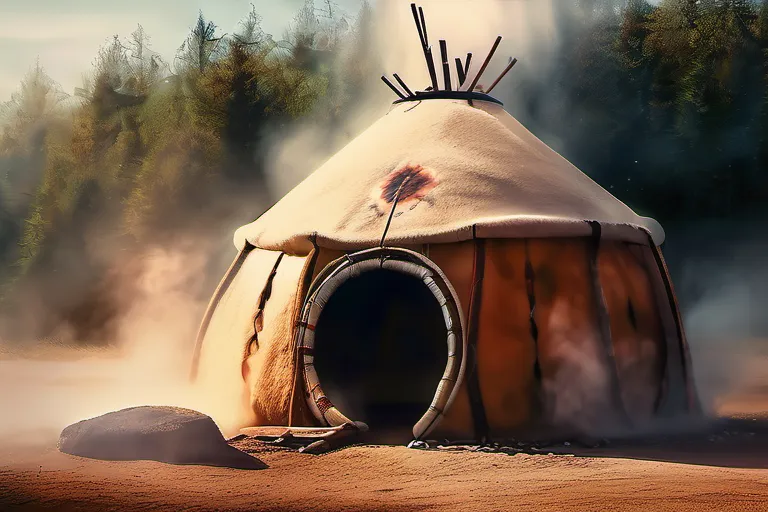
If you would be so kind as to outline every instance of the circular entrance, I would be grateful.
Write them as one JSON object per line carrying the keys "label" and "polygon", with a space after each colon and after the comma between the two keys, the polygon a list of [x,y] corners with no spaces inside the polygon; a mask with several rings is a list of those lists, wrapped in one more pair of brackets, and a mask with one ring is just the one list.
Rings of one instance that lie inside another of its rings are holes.
{"label": "circular entrance", "polygon": [[372,430],[408,423],[415,439],[419,439],[434,427],[454,398],[463,374],[465,345],[462,320],[455,292],[439,268],[426,257],[409,250],[392,248],[377,248],[347,255],[329,264],[317,277],[309,289],[302,311],[297,343],[299,365],[309,406],[316,418],[324,425],[336,426],[355,421],[371,422]]}

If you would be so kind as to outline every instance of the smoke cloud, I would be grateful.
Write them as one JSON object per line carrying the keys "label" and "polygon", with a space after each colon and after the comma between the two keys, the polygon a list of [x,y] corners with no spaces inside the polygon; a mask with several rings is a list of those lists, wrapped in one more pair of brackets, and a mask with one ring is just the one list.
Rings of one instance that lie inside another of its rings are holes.
{"label": "smoke cloud", "polygon": [[598,341],[598,333],[586,328],[577,328],[575,324],[578,320],[571,310],[572,306],[567,298],[558,298],[553,305],[548,321],[548,337],[547,342],[552,360],[549,364],[556,368],[552,375],[544,379],[543,386],[549,411],[547,420],[567,431],[572,430],[578,433],[592,433],[607,421],[605,412],[610,410],[610,381],[603,353],[603,349]]}
{"label": "smoke cloud", "polygon": [[[408,0],[375,2],[372,44],[367,55],[368,61],[375,63],[360,90],[358,103],[352,110],[343,112],[334,124],[310,122],[302,124],[274,137],[268,161],[268,171],[272,190],[278,196],[283,195],[386,112],[395,96],[379,79],[379,75],[396,73],[414,90],[425,90],[430,81]],[[439,57],[438,39],[446,39],[451,69],[451,83],[458,84],[454,62],[455,57],[465,58],[468,52],[474,53],[469,80],[477,72],[498,35],[503,35],[504,39],[479,83],[487,87],[503,69],[511,57],[518,57],[519,63],[494,90],[494,95],[515,103],[515,90],[523,76],[539,80],[550,71],[559,41],[554,0],[507,2],[496,0],[479,0],[470,4],[457,0],[426,0],[418,3],[424,9],[429,39],[436,61]],[[335,65],[343,65],[344,53],[343,48]],[[439,84],[443,83],[442,72],[438,70]]]}
{"label": "smoke cloud", "polygon": [[[0,411],[11,411],[0,423],[0,435],[51,436],[70,422],[124,407],[143,404],[179,405],[213,412],[215,404],[203,403],[186,381],[195,333],[213,285],[234,253],[230,232],[217,233],[207,225],[204,237],[145,248],[124,264],[109,285],[125,292],[118,306],[116,336],[110,349],[71,349],[78,336],[63,325],[54,341],[40,345],[36,339],[31,358],[19,360],[17,348],[6,348],[0,364]],[[755,382],[768,382],[759,362],[766,360],[765,342],[758,339],[768,336],[768,328],[761,321],[768,299],[761,290],[768,289],[768,274],[760,257],[766,247],[741,241],[742,255],[694,255],[682,240],[672,247],[673,276],[680,291],[699,389],[706,403],[716,409],[719,398],[755,387]],[[520,62],[494,92],[514,116],[523,111],[527,100],[521,92],[522,85],[543,84],[556,65],[563,29],[573,10],[551,0],[505,1],[423,0],[431,44],[437,49],[439,39],[446,39],[451,60],[473,52],[473,70],[477,70],[498,34],[505,38],[479,84],[488,86],[513,55]],[[310,116],[307,121],[268,135],[267,171],[272,200],[280,197],[388,110],[393,95],[379,80],[380,74],[397,72],[413,90],[422,90],[430,83],[407,0],[375,2],[373,43],[367,55],[378,71],[370,74],[357,92],[358,102],[351,110],[340,113],[330,125]],[[604,395],[605,376],[595,369],[591,354],[565,353],[561,357],[573,362],[573,375],[563,375],[567,382],[557,382],[557,387],[577,394],[559,397],[555,414],[564,419],[577,416],[573,409],[594,399],[593,389]],[[119,261],[119,255],[103,251],[105,230],[91,233],[85,240],[102,261]],[[568,114],[567,100],[549,94],[546,108],[554,118]],[[558,151],[564,143],[547,133],[536,132]],[[265,201],[260,197],[257,205],[241,202],[254,212],[243,212],[243,219],[260,209]],[[698,237],[697,243],[711,248],[713,237]],[[342,70],[345,51],[330,65]],[[568,387],[569,379],[583,379],[582,388]],[[25,314],[34,319],[34,303]],[[668,240],[675,241],[675,232],[668,229]],[[54,290],[57,295],[66,296],[68,290]],[[452,64],[452,83],[458,81]],[[563,342],[564,351],[573,345]]]}
{"label": "smoke cloud", "polygon": [[[198,237],[187,231],[193,238],[145,247],[130,255],[115,253],[107,241],[120,228],[96,222],[82,239],[72,244],[84,243],[91,260],[113,268],[106,283],[118,309],[104,333],[115,338],[106,340],[111,349],[68,349],[79,342],[79,334],[64,320],[47,342],[14,340],[13,348],[0,363],[4,367],[2,389],[10,389],[10,381],[25,382],[21,393],[4,393],[0,409],[13,411],[12,420],[0,424],[0,433],[53,432],[76,420],[124,407],[142,404],[170,404],[208,410],[186,381],[195,333],[213,285],[231,258],[230,233],[214,236],[212,226],[205,226]],[[272,131],[266,135],[269,187],[273,200],[281,196],[386,111],[392,99],[390,91],[379,82],[379,74],[397,72],[414,89],[424,89],[429,81],[407,0],[374,3],[374,21],[366,56],[375,68],[354,93],[358,99],[353,108],[336,116],[332,125],[318,120],[320,116],[308,116],[306,122],[291,125],[288,131]],[[544,57],[557,46],[553,1],[509,2],[482,0],[472,4],[470,13],[466,2],[428,0],[421,3],[426,13],[431,45],[443,38],[447,40],[451,59],[472,53],[476,71],[499,33],[506,37],[480,84],[490,83],[513,54],[522,62],[497,90],[502,96],[515,85],[514,73],[544,73],[548,60]],[[57,270],[76,274],[88,271],[88,267],[60,252],[57,256]],[[21,314],[31,323],[44,316],[45,305],[27,301]],[[355,48],[341,47],[332,65],[335,73],[343,73],[347,55]],[[53,290],[56,300],[65,305],[68,290]],[[257,212],[263,205],[263,196],[255,202],[241,201]],[[26,361],[9,360],[21,351],[32,357]],[[452,65],[452,81],[458,82]]]}
{"label": "smoke cloud", "polygon": [[136,274],[124,276],[125,281],[111,284],[130,288],[132,300],[117,320],[117,337],[108,348],[76,348],[64,329],[57,339],[38,343],[34,346],[0,345],[0,410],[5,411],[0,426],[0,437],[22,443],[48,442],[55,439],[61,429],[71,423],[118,409],[140,405],[175,405],[207,412],[212,404],[205,404],[188,381],[192,342],[206,303],[198,298],[207,255],[191,246],[173,248],[148,248],[135,267]]}
{"label": "smoke cloud", "polygon": [[759,223],[746,222],[741,224],[721,222],[717,223],[704,223],[680,233],[670,232],[671,237],[669,252],[672,270],[677,279],[676,283],[692,357],[695,380],[704,406],[712,413],[729,413],[735,406],[747,410],[765,406],[765,392],[768,385],[768,373],[765,369],[768,358],[768,323],[765,313],[768,308],[768,273],[764,257],[768,248],[768,242]]}

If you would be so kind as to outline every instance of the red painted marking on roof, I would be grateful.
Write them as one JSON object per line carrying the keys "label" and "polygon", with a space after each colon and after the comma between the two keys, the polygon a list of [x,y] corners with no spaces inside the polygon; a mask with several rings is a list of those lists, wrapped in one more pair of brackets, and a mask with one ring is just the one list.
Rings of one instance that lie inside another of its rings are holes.
{"label": "red painted marking on roof", "polygon": [[391,172],[380,186],[381,190],[380,198],[386,203],[391,204],[399,193],[398,203],[402,203],[414,199],[421,199],[438,184],[433,172],[425,168],[421,165],[411,163],[400,166]]}

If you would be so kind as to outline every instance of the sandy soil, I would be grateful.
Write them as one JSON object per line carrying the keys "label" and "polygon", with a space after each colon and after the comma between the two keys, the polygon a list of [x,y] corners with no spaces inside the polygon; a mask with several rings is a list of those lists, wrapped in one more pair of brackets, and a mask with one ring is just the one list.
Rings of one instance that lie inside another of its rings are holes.
{"label": "sandy soil", "polygon": [[563,456],[486,454],[462,452],[448,453],[410,450],[403,447],[354,447],[318,457],[283,451],[263,452],[258,456],[271,467],[266,470],[248,471],[190,466],[173,466],[149,462],[100,462],[65,456],[51,447],[41,450],[4,451],[0,479],[0,510],[51,508],[69,510],[120,509],[147,510],[480,510],[658,510],[679,511],[730,510],[735,511],[768,510],[768,469],[730,468],[624,459]]}
{"label": "sandy soil", "polygon": [[[0,409],[14,413],[0,422],[0,510],[108,510],[476,510],[599,511],[606,510],[739,511],[768,510],[768,391],[760,384],[720,398],[718,409],[732,419],[694,434],[611,444],[601,448],[570,448],[576,455],[479,453],[467,451],[411,450],[403,447],[357,446],[319,456],[307,455],[242,440],[236,445],[263,460],[270,469],[253,471],[195,466],[174,466],[151,462],[108,462],[76,458],[59,453],[55,447],[57,432],[75,416],[103,412],[115,398],[103,379],[121,374],[106,367],[93,374],[98,365],[90,360],[85,374],[82,366],[66,366],[40,361],[0,361]],[[125,384],[115,409],[149,397],[145,394],[130,394]],[[82,379],[90,383],[85,393]]]}

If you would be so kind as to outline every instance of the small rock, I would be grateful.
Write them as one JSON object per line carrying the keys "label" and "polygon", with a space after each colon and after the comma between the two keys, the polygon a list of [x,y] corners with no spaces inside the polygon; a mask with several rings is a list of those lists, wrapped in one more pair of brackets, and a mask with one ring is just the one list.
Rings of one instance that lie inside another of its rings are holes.
{"label": "small rock", "polygon": [[66,427],[61,433],[58,446],[60,451],[72,455],[104,460],[151,460],[175,464],[195,464],[230,467],[242,469],[262,469],[267,467],[263,462],[229,445],[212,419],[200,412],[174,407],[154,407],[144,406],[125,409],[82,421]]}

